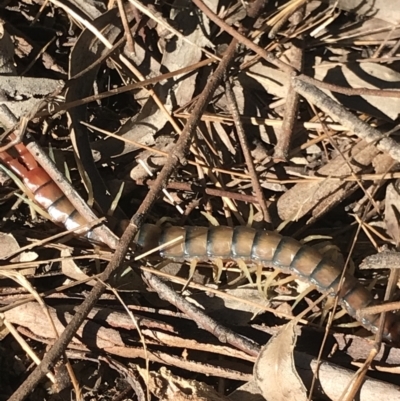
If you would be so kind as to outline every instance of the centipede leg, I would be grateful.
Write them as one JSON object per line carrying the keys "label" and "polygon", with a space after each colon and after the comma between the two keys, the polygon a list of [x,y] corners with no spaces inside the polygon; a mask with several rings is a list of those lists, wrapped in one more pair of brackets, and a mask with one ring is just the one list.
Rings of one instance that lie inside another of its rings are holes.
{"label": "centipede leg", "polygon": [[215,283],[219,283],[222,274],[223,268],[223,261],[220,259],[216,259],[212,261],[214,265],[213,274]]}
{"label": "centipede leg", "polygon": [[238,259],[240,260],[237,260],[237,264],[239,268],[240,268],[242,272],[249,282],[250,284],[254,284],[253,280],[250,274],[250,272],[246,263],[242,259]]}
{"label": "centipede leg", "polygon": [[189,274],[188,278],[181,291],[182,293],[185,292],[185,291],[191,282],[192,282],[193,278],[197,266],[198,260],[196,259],[194,259],[190,261],[190,265]]}

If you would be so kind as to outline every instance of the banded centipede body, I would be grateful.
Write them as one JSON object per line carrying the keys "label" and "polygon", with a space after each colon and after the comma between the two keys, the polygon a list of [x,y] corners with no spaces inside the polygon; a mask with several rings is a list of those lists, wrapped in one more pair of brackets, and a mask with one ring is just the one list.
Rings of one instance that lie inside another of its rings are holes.
{"label": "banded centipede body", "polygon": [[[338,294],[341,303],[350,315],[359,320],[362,325],[372,332],[377,332],[380,314],[373,314],[360,318],[356,312],[374,303],[372,294],[352,276],[346,273],[343,283],[339,286],[342,270],[313,249],[289,237],[282,236],[274,232],[243,227],[174,227],[161,228],[147,223],[140,230],[136,238],[137,244],[145,251],[164,245],[182,235],[183,240],[169,245],[160,252],[159,256],[175,261],[212,261],[231,260],[241,264],[246,263],[279,268],[285,273],[295,274],[302,279],[315,285],[320,292],[334,294]],[[68,229],[74,229],[87,224],[86,218],[80,215],[59,187],[36,161],[25,146],[21,143],[14,146],[18,154],[18,160],[7,151],[0,151],[0,160],[19,176],[33,195],[35,200],[50,216],[55,223],[62,224]],[[384,338],[390,341],[400,342],[400,319],[390,312],[386,318],[383,334]],[[102,238],[96,238],[91,231],[86,236],[100,242]]]}
{"label": "banded centipede body", "polygon": [[[22,179],[23,183],[33,196],[35,202],[45,210],[51,218],[54,223],[64,226],[68,230],[74,230],[82,226],[87,225],[88,221],[78,212],[67,197],[42,167],[38,163],[23,143],[19,143],[13,147],[18,155],[18,159],[14,157],[7,151],[0,151],[0,160]],[[92,232],[88,232],[87,237],[96,240],[100,240]],[[12,133],[10,138],[15,138]]]}
{"label": "banded centipede body", "polygon": [[1,152],[0,156],[3,162],[10,167],[12,171],[22,178],[23,182],[33,195],[35,200],[50,216],[54,222],[64,225],[68,229],[73,229],[78,227],[87,223],[77,212],[69,200],[47,173],[38,164],[22,143],[15,146],[19,154],[19,158],[23,161],[23,164],[6,152]]}
{"label": "banded centipede body", "polygon": [[[283,236],[271,231],[259,230],[241,226],[235,228],[220,226],[210,228],[202,227],[173,227],[161,228],[155,225],[145,224],[138,233],[136,240],[137,244],[145,251],[158,247],[182,236],[182,240],[166,247],[160,252],[160,256],[174,261],[195,260],[201,261],[212,260],[225,260],[240,261],[270,267],[280,268],[284,273],[296,275],[303,280],[314,284],[321,293],[337,294],[342,305],[352,317],[359,319],[357,311],[373,304],[373,298],[371,292],[361,285],[357,279],[349,274],[345,274],[342,284],[339,288],[342,270],[311,247],[304,245],[292,238]],[[398,341],[400,336],[400,322],[394,314],[387,314],[383,334],[386,340]],[[372,332],[377,332],[380,314],[373,314],[360,318],[360,323]]]}

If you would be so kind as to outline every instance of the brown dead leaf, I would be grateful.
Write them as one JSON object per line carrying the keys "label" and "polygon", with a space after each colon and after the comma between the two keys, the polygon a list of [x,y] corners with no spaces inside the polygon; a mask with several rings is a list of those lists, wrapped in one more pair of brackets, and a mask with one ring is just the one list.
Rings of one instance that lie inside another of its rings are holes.
{"label": "brown dead leaf", "polygon": [[365,257],[359,267],[361,269],[388,269],[392,268],[396,266],[400,266],[400,253],[395,251],[385,251]]}
{"label": "brown dead leaf", "polygon": [[399,211],[400,203],[400,198],[399,187],[400,181],[398,180],[394,183],[390,183],[387,187],[386,191],[385,204],[385,220],[387,232],[393,239],[396,243],[398,247],[399,244],[400,234],[400,228],[399,224],[400,218],[400,209]]}
{"label": "brown dead leaf", "polygon": [[[357,88],[382,89],[399,89],[400,74],[394,69],[384,65],[366,62],[358,64],[357,67],[350,63],[338,66],[338,62],[332,62],[330,66],[325,59],[320,66],[316,66],[314,78],[323,81],[346,87]],[[382,99],[375,96],[343,96],[326,91],[326,93],[340,101],[346,107],[376,116],[394,120],[397,118],[400,105],[400,98],[392,98],[389,102],[382,102]]]}
{"label": "brown dead leaf", "polygon": [[[5,259],[16,253],[20,250],[20,246],[12,234],[0,233],[0,245],[1,243],[0,252],[0,259]],[[30,262],[36,260],[38,256],[36,252],[29,251],[31,252],[24,252],[19,254],[15,257],[10,260],[11,263]],[[28,275],[32,275],[36,272],[34,267],[20,270],[18,271],[24,276]]]}
{"label": "brown dead leaf", "polygon": [[0,233],[0,242],[2,245],[0,248],[0,259],[3,259],[16,252],[20,249],[18,242],[15,239],[13,235],[4,233]]}
{"label": "brown dead leaf", "polygon": [[[71,250],[67,249],[63,249],[61,252],[62,261],[61,266],[62,273],[67,277],[73,280],[84,280],[89,277],[80,269],[72,258],[71,259],[72,254]],[[94,280],[92,280],[87,283],[89,285],[93,285],[97,282]]]}
{"label": "brown dead leaf", "polygon": [[374,145],[366,145],[365,141],[361,141],[351,149],[343,153],[350,164],[351,169],[340,154],[320,168],[317,173],[327,178],[321,181],[311,180],[308,182],[297,184],[280,197],[277,204],[279,216],[284,220],[297,220],[311,212],[313,221],[331,209],[337,204],[347,197],[358,188],[356,184],[335,178],[338,178],[363,171],[368,171],[374,158],[379,152]]}
{"label": "brown dead leaf", "polygon": [[338,8],[353,12],[363,16],[373,16],[374,18],[378,18],[393,24],[398,24],[400,21],[400,0],[389,0],[391,1],[383,0],[338,0],[329,0],[330,4],[335,4]]}
{"label": "brown dead leaf", "polygon": [[307,401],[307,396],[306,389],[296,371],[294,361],[294,356],[293,352],[297,337],[295,333],[295,327],[296,323],[292,321],[285,326],[277,335],[273,336],[267,344],[263,348],[254,367],[254,374],[256,381],[261,393],[267,401]]}

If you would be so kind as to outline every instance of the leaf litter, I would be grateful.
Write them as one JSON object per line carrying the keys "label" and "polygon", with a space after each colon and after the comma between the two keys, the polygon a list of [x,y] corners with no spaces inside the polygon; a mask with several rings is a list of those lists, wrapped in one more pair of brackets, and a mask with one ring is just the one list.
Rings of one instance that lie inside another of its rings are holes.
{"label": "leaf litter", "polygon": [[[197,117],[187,155],[177,154],[178,162],[165,186],[167,191],[143,217],[149,222],[182,226],[241,225],[270,229],[281,227],[282,234],[300,239],[310,236],[322,253],[331,252],[382,299],[389,281],[388,308],[398,309],[395,274],[398,240],[398,113],[400,13],[399,2],[365,1],[360,8],[351,1],[204,2],[219,19],[245,35],[274,57],[269,59],[240,40],[223,80],[231,85],[235,108],[225,83],[218,85],[203,113],[195,114],[196,107],[232,39],[229,30],[200,7],[201,1],[146,4],[136,0],[101,2],[38,2],[12,0],[2,7],[0,123],[6,133],[21,117],[30,117],[27,132],[45,152],[52,154],[59,169],[101,218],[106,216],[118,236],[118,222],[131,217],[156,183],[137,162],[143,160],[155,176],[162,170],[190,118]],[[145,278],[128,254],[122,270],[111,280],[125,304],[133,313],[136,324],[121,311],[119,300],[110,291],[100,295],[98,307],[88,315],[73,340],[63,349],[73,371],[59,373],[50,391],[38,386],[34,392],[52,400],[61,391],[74,392],[79,399],[122,397],[145,399],[152,395],[158,399],[228,399],[255,397],[270,400],[296,399],[366,400],[398,396],[399,350],[395,345],[381,344],[381,350],[366,367],[375,370],[364,377],[362,362],[370,359],[374,344],[369,334],[341,312],[331,310],[333,299],[316,303],[318,294],[293,277],[254,268],[219,263],[216,275],[207,263],[186,264],[141,262]],[[0,296],[2,319],[18,327],[30,344],[54,343],[97,282],[96,278],[113,257],[113,251],[70,235],[39,215],[30,215],[29,206],[14,199],[15,185],[5,177],[1,188],[2,244],[5,248],[12,232],[19,260],[2,255],[2,270],[18,270],[34,285],[48,308],[46,315],[23,286],[13,284],[5,273]],[[16,354],[22,362],[19,369],[9,369],[1,387],[6,397],[33,390],[23,380],[30,361],[9,334],[2,339],[1,355],[9,365]],[[294,95],[298,86],[286,64],[299,68],[298,78],[307,77],[344,110],[348,110],[364,124],[359,129],[345,114],[332,114],[309,96]],[[165,301],[148,275],[150,271],[169,281],[178,299]],[[361,363],[360,371],[355,375],[347,361]],[[302,313],[300,323],[284,323]],[[331,244],[318,244],[329,236]],[[259,390],[248,390],[255,381]],[[245,141],[239,137],[242,123]]]}

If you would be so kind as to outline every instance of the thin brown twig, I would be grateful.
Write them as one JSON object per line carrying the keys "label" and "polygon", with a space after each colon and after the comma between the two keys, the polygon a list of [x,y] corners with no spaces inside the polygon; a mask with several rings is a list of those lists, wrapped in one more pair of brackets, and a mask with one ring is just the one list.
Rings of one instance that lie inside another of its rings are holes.
{"label": "thin brown twig", "polygon": [[[296,120],[299,101],[299,95],[294,91],[289,75],[288,78],[289,84],[285,104],[282,126],[278,131],[277,143],[275,147],[273,157],[275,161],[286,161],[290,151],[290,145]],[[303,65],[303,48],[302,37],[293,40],[292,47],[292,54],[293,56],[291,61],[294,68],[301,72]],[[299,9],[294,16],[296,19],[295,23],[303,19],[304,15],[304,7],[302,7],[300,11]]]}
{"label": "thin brown twig", "polygon": [[400,90],[385,90],[379,89],[357,88],[347,88],[332,84],[320,81],[306,75],[302,74],[297,76],[297,79],[322,89],[325,89],[337,93],[343,94],[349,96],[370,96],[385,97],[400,98]]}
{"label": "thin brown twig", "polygon": [[263,217],[265,222],[271,225],[271,217],[267,208],[266,202],[262,188],[256,171],[251,153],[249,149],[248,143],[241,120],[235,97],[235,96],[228,78],[225,83],[225,90],[229,108],[235,123],[237,133],[238,137],[246,163],[251,179],[255,194],[256,194],[257,201],[263,213]]}
{"label": "thin brown twig", "polygon": [[200,0],[191,0],[208,18],[238,41],[255,52],[267,61],[284,71],[288,73],[293,72],[294,68],[278,59],[270,52],[257,45],[226,23],[221,19],[210,9]]}
{"label": "thin brown twig", "polygon": [[[132,91],[137,89],[141,89],[145,87],[179,75],[191,73],[193,71],[214,62],[212,59],[207,59],[186,67],[167,73],[122,87],[113,89],[71,102],[62,105],[54,108],[51,113],[47,109],[38,112],[34,117],[44,117],[68,110],[77,106],[100,100],[113,96]],[[119,42],[106,53],[107,57],[111,54],[120,43]],[[82,71],[86,72],[94,67],[94,64]],[[74,79],[81,76],[81,72],[71,78]]]}
{"label": "thin brown twig", "polygon": [[124,6],[122,0],[117,0],[118,7],[120,14],[121,21],[123,26],[127,43],[128,50],[133,54],[135,53],[135,50],[133,38],[131,34],[131,33]]}
{"label": "thin brown twig", "polygon": [[[69,78],[69,81],[75,80],[85,75],[94,68],[100,65],[106,60],[110,57],[125,43],[127,37],[123,37],[117,41],[112,47],[111,49],[106,49],[93,63],[86,67],[85,68]],[[85,100],[83,99],[79,99],[79,101]],[[83,103],[78,104],[81,105],[85,103]],[[95,96],[99,96],[97,95],[92,95]]]}
{"label": "thin brown twig", "polygon": [[296,91],[327,114],[331,116],[334,120],[339,121],[345,126],[355,133],[358,137],[364,140],[368,143],[376,143],[376,146],[379,150],[387,152],[391,157],[397,161],[400,161],[400,146],[396,141],[391,138],[386,136],[377,130],[358,118],[352,113],[348,111],[342,106],[333,100],[318,88],[294,76],[293,77],[293,86]]}
{"label": "thin brown twig", "polygon": [[[206,194],[212,196],[223,198],[224,197],[231,199],[249,203],[253,203],[257,202],[257,198],[252,195],[243,194],[231,191],[215,188],[204,187],[199,185],[182,182],[170,181],[167,185],[167,189],[171,189],[188,192],[195,192]],[[147,180],[146,184],[150,186],[154,185],[155,181],[153,180]]]}
{"label": "thin brown twig", "polygon": [[234,332],[211,318],[205,313],[178,294],[159,278],[148,272],[144,272],[143,274],[150,285],[155,289],[162,299],[164,299],[175,306],[196,322],[199,327],[204,329],[211,333],[223,343],[227,343],[239,349],[252,356],[258,356],[260,349],[259,345]]}
{"label": "thin brown twig", "polygon": [[[279,119],[272,119],[260,117],[252,117],[244,115],[239,116],[243,122],[254,125],[263,125],[275,127],[282,127],[283,121]],[[233,120],[231,116],[218,114],[205,113],[202,117],[202,121],[209,121],[225,123],[231,123]],[[298,121],[298,125],[306,129],[322,129],[323,125],[319,122],[310,122]],[[327,122],[323,124],[328,128],[335,131],[348,131],[348,129],[344,127],[339,124],[335,124]],[[180,118],[187,119],[190,115],[190,113],[180,112],[177,111],[173,113],[175,117]],[[318,141],[318,138],[314,139]]]}

